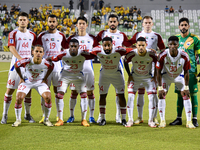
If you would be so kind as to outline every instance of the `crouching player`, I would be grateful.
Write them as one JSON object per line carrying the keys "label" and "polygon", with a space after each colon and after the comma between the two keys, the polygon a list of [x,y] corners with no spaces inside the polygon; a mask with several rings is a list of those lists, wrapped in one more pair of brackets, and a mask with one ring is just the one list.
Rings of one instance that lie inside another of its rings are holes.
{"label": "crouching player", "polygon": [[[83,56],[81,50],[77,50],[79,49],[79,41],[76,39],[71,39],[69,43],[69,49],[68,49],[61,54],[51,58],[46,59],[52,61],[57,61],[62,60],[63,66],[63,70],[61,74],[61,78],[59,82],[60,84],[58,87],[58,93],[56,96],[58,99],[58,117],[59,119],[55,126],[59,126],[63,125],[63,112],[64,104],[63,100],[64,94],[66,93],[67,87],[71,84],[69,83],[73,83],[76,87],[77,92],[80,93],[81,99],[81,104],[82,120],[81,124],[86,127],[90,126],[86,120],[87,110],[87,96],[85,84],[85,80],[83,72],[82,73],[83,68],[83,64],[86,59],[87,56]],[[94,56],[91,57],[94,58]]]}
{"label": "crouching player", "polygon": [[[156,90],[156,83],[155,85],[156,79],[156,75],[155,73],[153,79],[151,73],[152,67],[152,63],[156,64],[157,60],[157,58],[156,54],[151,51],[150,49],[146,49],[147,43],[146,44],[146,39],[143,37],[139,37],[137,40],[136,45],[137,49],[135,49],[126,54],[126,56],[124,60],[124,65],[127,72],[129,76],[128,81],[128,99],[127,108],[129,121],[127,123],[126,127],[131,127],[133,124],[133,115],[134,101],[135,95],[138,89],[144,87],[145,87],[146,90],[148,95],[149,101],[149,118],[148,125],[151,127],[156,127],[155,122],[153,122],[154,115],[155,111],[155,107],[154,98],[156,93],[152,91]],[[128,64],[131,60],[132,64],[132,72],[130,72]]]}
{"label": "crouching player", "polygon": [[[44,125],[49,126],[53,126],[53,124],[49,121],[49,117],[51,110],[51,105],[52,107],[51,100],[51,94],[49,89],[46,83],[47,78],[53,70],[54,66],[53,64],[42,58],[44,54],[44,51],[42,46],[37,45],[34,49],[32,55],[33,53],[33,57],[29,58],[25,58],[20,60],[15,63],[15,68],[19,76],[21,81],[20,80],[21,84],[18,87],[16,98],[15,109],[16,121],[11,125],[14,127],[20,126],[21,122],[22,102],[25,97],[29,92],[32,88],[36,89],[39,94],[44,98],[45,102],[45,114]],[[25,68],[25,72],[24,79],[20,70],[20,66]]]}
{"label": "crouching player", "polygon": [[[165,116],[165,108],[166,106],[165,97],[168,91],[171,84],[171,83],[175,83],[175,84],[180,92],[181,90],[181,97],[182,95],[184,101],[183,104],[185,108],[186,118],[187,118],[186,127],[189,128],[195,128],[191,121],[191,116],[192,108],[190,99],[189,86],[188,87],[189,81],[189,69],[191,68],[190,64],[190,60],[188,54],[180,49],[178,49],[179,45],[179,41],[178,37],[174,36],[171,36],[168,40],[168,45],[169,49],[167,49],[161,53],[160,53],[157,64],[156,63],[157,73],[158,89],[159,93],[159,97],[158,108],[161,120],[159,127],[159,128],[163,128],[166,127]],[[162,70],[162,74],[161,76],[161,72]]]}

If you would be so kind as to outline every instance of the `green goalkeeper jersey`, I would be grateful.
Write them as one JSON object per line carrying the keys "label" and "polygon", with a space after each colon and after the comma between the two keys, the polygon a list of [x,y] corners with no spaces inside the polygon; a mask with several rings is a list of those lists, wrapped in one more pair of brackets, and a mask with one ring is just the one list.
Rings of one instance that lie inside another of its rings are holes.
{"label": "green goalkeeper jersey", "polygon": [[188,33],[190,34],[186,37],[184,39],[181,35],[181,34],[176,35],[179,39],[179,48],[183,50],[188,54],[190,59],[191,69],[190,68],[189,73],[193,73],[193,74],[197,75],[197,66],[196,55],[197,53],[200,57],[200,40],[198,36],[191,33]]}

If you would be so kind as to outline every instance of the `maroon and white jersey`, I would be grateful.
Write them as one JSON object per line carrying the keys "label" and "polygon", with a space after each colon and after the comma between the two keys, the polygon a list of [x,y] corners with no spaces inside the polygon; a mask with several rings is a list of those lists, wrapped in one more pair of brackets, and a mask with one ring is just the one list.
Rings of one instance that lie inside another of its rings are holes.
{"label": "maroon and white jersey", "polygon": [[[61,52],[61,48],[67,49],[66,44],[66,40],[65,35],[61,32],[57,30],[55,33],[50,33],[47,31],[45,31],[39,34],[37,41],[37,44],[42,45],[44,48],[44,56],[42,57],[46,58],[51,57],[57,55],[59,55]],[[54,68],[54,72],[60,72],[62,68],[62,66],[61,62],[54,63],[55,67]]]}
{"label": "maroon and white jersey", "polygon": [[[33,47],[36,43],[36,37],[35,33],[34,33],[31,31],[27,29],[28,30],[24,33],[18,30],[19,29],[15,29],[9,33],[8,40],[8,46],[14,46],[19,55],[23,58],[27,57],[31,57],[31,50],[33,44]],[[14,64],[17,60],[17,58],[13,55],[10,67],[11,71],[15,70],[14,69]]]}
{"label": "maroon and white jersey", "polygon": [[156,50],[157,48],[157,47],[161,50],[165,48],[164,42],[163,41],[161,35],[153,31],[150,33],[146,33],[143,31],[139,32],[136,32],[130,40],[135,42],[133,43],[136,43],[136,41],[139,37],[143,37],[145,38],[147,42],[147,47],[145,48],[152,49]]}
{"label": "maroon and white jersey", "polygon": [[160,54],[158,58],[157,65],[156,63],[156,68],[163,70],[163,74],[167,73],[169,76],[169,77],[173,79],[180,75],[183,71],[186,71],[190,69],[191,68],[190,64],[190,60],[188,54],[180,49],[178,49],[178,55],[176,57],[172,57],[170,54],[170,50],[168,49],[167,49],[161,53]]}
{"label": "maroon and white jersey", "polygon": [[53,71],[54,65],[54,64],[49,62],[45,59],[43,58],[41,63],[39,64],[35,64],[32,57],[30,58],[25,58],[16,62],[16,66],[17,68],[22,67],[26,68],[25,69],[25,73],[24,78],[26,83],[34,83],[38,82],[41,83],[46,74],[48,70],[48,69],[52,69]]}
{"label": "maroon and white jersey", "polygon": [[78,51],[78,52],[77,56],[71,56],[69,50],[70,49],[68,49],[64,51],[59,55],[52,57],[52,61],[57,61],[62,60],[63,66],[63,71],[65,71],[69,73],[71,73],[71,75],[76,75],[80,73],[82,73],[84,61],[88,59],[91,59],[89,55],[84,55],[83,57],[82,52],[83,51]]}
{"label": "maroon and white jersey", "polygon": [[97,56],[101,64],[101,72],[104,73],[110,74],[111,73],[115,73],[117,71],[122,71],[121,68],[119,61],[120,61],[121,57],[122,56],[126,54],[126,48],[120,46],[116,47],[113,47],[112,52],[110,54],[106,54],[104,51],[102,46],[99,46],[95,47],[91,53],[92,54]]}
{"label": "maroon and white jersey", "polygon": [[130,46],[135,43],[133,43],[129,40],[128,39],[126,35],[124,35],[126,34],[118,30],[117,31],[116,33],[112,33],[111,34],[110,29],[106,29],[108,30],[103,30],[98,33],[97,37],[98,43],[100,40],[101,42],[103,38],[106,37],[111,37],[113,41],[113,45],[117,47],[118,46],[123,46],[130,47]]}
{"label": "maroon and white jersey", "polygon": [[[87,33],[86,34],[85,36],[80,36],[77,34],[75,34],[71,36],[67,39],[67,47],[69,47],[69,45],[68,45],[71,39],[77,39],[79,42],[79,50],[88,50],[86,51],[91,52],[93,47],[95,47],[99,45],[99,42],[98,44],[96,37],[92,35]],[[92,60],[86,60],[84,63],[83,68],[83,72],[85,73],[89,73],[87,72],[93,71],[93,69]]]}
{"label": "maroon and white jersey", "polygon": [[135,49],[131,51],[125,56],[125,62],[127,63],[131,61],[133,65],[132,66],[132,73],[133,73],[139,77],[137,78],[141,78],[148,77],[151,75],[152,63],[152,62],[156,63],[157,61],[157,57],[155,53],[151,52],[151,50],[147,49],[147,52],[145,56],[141,56],[138,54],[138,50],[136,49]]}

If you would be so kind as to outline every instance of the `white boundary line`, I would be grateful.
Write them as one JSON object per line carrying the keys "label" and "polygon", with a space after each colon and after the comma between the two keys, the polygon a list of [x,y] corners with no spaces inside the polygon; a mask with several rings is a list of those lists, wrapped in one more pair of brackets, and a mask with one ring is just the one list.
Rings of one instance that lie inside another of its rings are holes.
{"label": "white boundary line", "polygon": [[8,72],[10,70],[4,70],[0,71],[0,73],[3,72]]}

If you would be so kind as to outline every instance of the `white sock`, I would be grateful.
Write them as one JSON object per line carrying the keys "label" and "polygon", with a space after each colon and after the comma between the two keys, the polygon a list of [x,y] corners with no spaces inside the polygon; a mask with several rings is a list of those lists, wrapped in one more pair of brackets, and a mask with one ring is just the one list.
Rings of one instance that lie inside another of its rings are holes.
{"label": "white sock", "polygon": [[144,94],[139,94],[139,93],[138,91],[137,102],[137,107],[138,113],[138,117],[143,118],[143,113],[144,99]]}
{"label": "white sock", "polygon": [[44,116],[45,107],[45,101],[41,96],[41,106],[43,114],[43,118],[45,115]]}
{"label": "white sock", "polygon": [[106,110],[106,106],[104,105],[99,105],[100,112],[101,120],[104,119],[105,119]]}
{"label": "white sock", "polygon": [[126,119],[126,107],[120,107],[121,112],[122,120],[125,119]]}
{"label": "white sock", "polygon": [[25,97],[24,101],[25,109],[25,115],[30,114],[31,102],[31,97]]}
{"label": "white sock", "polygon": [[9,107],[11,103],[12,99],[12,95],[7,95],[5,92],[4,99],[3,111],[3,115],[8,114]]}
{"label": "white sock", "polygon": [[55,94],[55,101],[57,113],[57,117],[58,115],[58,109],[59,111],[58,105],[58,101],[59,101],[56,95],[57,95],[57,93],[53,93]]}
{"label": "white sock", "polygon": [[155,111],[155,106],[154,99],[155,95],[154,97],[155,94],[150,94],[148,95],[149,103],[149,109],[148,107],[149,111],[149,122],[152,122],[154,117]]}
{"label": "white sock", "polygon": [[157,94],[154,94],[154,103],[155,109],[154,114],[154,118],[157,118],[158,104],[159,99],[158,98]]}
{"label": "white sock", "polygon": [[64,103],[63,99],[57,99],[57,114],[59,119],[63,120],[63,113]]}
{"label": "white sock", "polygon": [[166,104],[165,99],[159,99],[158,106],[158,108],[160,116],[161,121],[165,121],[165,110]]}
{"label": "white sock", "polygon": [[74,111],[77,101],[77,95],[79,94],[71,94],[69,105],[70,111],[70,117],[74,117]]}
{"label": "white sock", "polygon": [[133,120],[133,116],[134,102],[135,94],[129,93],[128,92],[128,96],[127,109],[129,121],[130,120],[134,121]]}
{"label": "white sock", "polygon": [[50,113],[51,111],[52,103],[47,103],[45,102],[44,116],[45,118],[44,119],[45,121],[49,120]]}
{"label": "white sock", "polygon": [[82,93],[81,96],[81,104],[79,105],[81,105],[82,119],[83,121],[85,119],[86,121],[87,109],[88,104],[87,99],[87,94],[86,93]]}
{"label": "white sock", "polygon": [[21,116],[22,108],[22,104],[16,104],[15,102],[15,110],[16,120],[22,121],[21,120]]}
{"label": "white sock", "polygon": [[94,95],[88,95],[89,102],[88,100],[88,102],[90,110],[90,117],[94,117],[95,101],[95,99]]}
{"label": "white sock", "polygon": [[116,116],[120,116],[120,111],[119,98],[120,97],[116,96]]}
{"label": "white sock", "polygon": [[190,99],[186,99],[183,97],[184,106],[185,110],[186,116],[187,121],[191,121],[191,119],[192,107]]}

